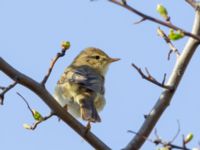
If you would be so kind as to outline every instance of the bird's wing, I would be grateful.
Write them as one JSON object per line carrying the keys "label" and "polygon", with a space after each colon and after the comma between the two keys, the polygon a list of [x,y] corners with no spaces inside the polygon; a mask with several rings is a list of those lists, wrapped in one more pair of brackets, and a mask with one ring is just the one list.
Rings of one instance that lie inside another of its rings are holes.
{"label": "bird's wing", "polygon": [[65,74],[66,74],[65,82],[67,80],[69,82],[78,84],[83,87],[91,90],[98,93],[103,94],[104,94],[104,77],[102,76],[93,69],[89,67],[85,66],[81,66],[71,70],[66,70]]}

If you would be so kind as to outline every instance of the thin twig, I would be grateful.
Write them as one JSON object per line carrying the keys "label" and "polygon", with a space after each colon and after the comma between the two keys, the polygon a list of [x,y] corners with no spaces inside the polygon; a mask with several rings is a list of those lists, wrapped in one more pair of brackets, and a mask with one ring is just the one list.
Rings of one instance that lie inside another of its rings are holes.
{"label": "thin twig", "polygon": [[165,73],[164,72],[163,82],[162,80],[162,85],[166,84],[165,83],[167,74]]}
{"label": "thin twig", "polygon": [[[32,126],[31,125],[29,129],[32,130],[36,129],[36,128],[41,122],[45,121],[55,115],[52,111],[48,116],[43,117],[39,120],[36,120]],[[18,96],[20,96],[22,99],[26,104],[33,117],[34,117],[34,113],[32,108],[30,106],[27,100],[18,92],[16,92]]]}
{"label": "thin twig", "polygon": [[199,41],[200,43],[200,36],[196,35],[186,31],[183,29],[177,26],[176,26],[169,22],[162,21],[153,17],[147,15],[137,10],[126,3],[125,5],[119,1],[115,0],[108,0],[108,1],[118,5],[138,15],[143,18],[152,22],[154,22],[161,25],[168,27],[175,30],[179,30],[184,33],[184,35],[191,37]]}
{"label": "thin twig", "polygon": [[139,133],[136,132],[131,130],[126,131],[129,133],[132,133],[136,135],[140,136],[146,140],[152,142],[154,141],[151,139],[149,139],[149,138],[139,134]]}
{"label": "thin twig", "polygon": [[4,101],[4,95],[17,84],[17,81],[15,81],[7,87],[2,88],[2,92],[0,94],[0,105],[3,105]]}
{"label": "thin twig", "polygon": [[166,73],[164,76],[162,83],[161,83],[154,78],[149,72],[147,68],[145,68],[147,75],[146,75],[142,72],[141,68],[137,67],[133,62],[132,65],[135,69],[136,69],[143,79],[144,79],[158,86],[169,90],[173,90],[174,89],[170,86],[165,85],[164,82],[166,78]]}
{"label": "thin twig", "polygon": [[59,58],[64,56],[66,52],[67,49],[66,48],[62,48],[61,52],[58,52],[57,54],[52,61],[51,60],[50,66],[48,70],[46,75],[44,77],[41,83],[44,87],[49,77],[56,62]]}
{"label": "thin twig", "polygon": [[[155,129],[154,133],[156,137],[156,140],[154,140],[155,145],[157,142],[157,144],[161,144],[175,148],[176,147],[178,146],[176,145],[177,146],[174,145],[172,144],[178,136],[180,132],[180,123],[177,119],[178,129],[176,133],[172,139],[173,140],[171,140],[168,142],[163,141],[158,134],[157,129]],[[182,146],[181,149],[183,149]]]}
{"label": "thin twig", "polygon": [[34,115],[34,114],[27,100],[18,92],[16,92],[18,96],[20,96],[27,106],[32,115],[33,117]]}
{"label": "thin twig", "polygon": [[173,149],[186,150],[193,150],[185,147],[183,147],[176,145],[170,143],[169,146],[170,146],[172,150],[173,147]]}
{"label": "thin twig", "polygon": [[180,130],[180,123],[178,119],[177,121],[178,128],[177,132],[170,142],[171,143],[173,143],[180,133],[181,128]]}
{"label": "thin twig", "polygon": [[146,20],[146,18],[143,18],[138,21],[134,22],[134,24],[138,24]]}
{"label": "thin twig", "polygon": [[165,147],[171,148],[172,149],[187,150],[191,150],[191,149],[184,147],[173,144],[171,142],[167,142],[161,139],[159,135],[158,135],[156,130],[155,129],[156,138],[157,139],[153,140],[149,138],[139,134],[139,133],[136,132],[131,130],[128,130],[129,133],[132,133],[143,138],[148,141],[155,144],[155,145],[159,145],[160,144],[164,146]]}
{"label": "thin twig", "polygon": [[50,118],[55,115],[54,113],[50,113],[49,115],[44,117],[40,120],[39,121],[35,121],[33,125],[31,127],[30,125],[30,130],[35,130],[40,123],[45,121],[49,119]]}
{"label": "thin twig", "polygon": [[168,54],[168,61],[170,58],[170,56],[173,51],[175,53],[177,58],[181,55],[180,54],[178,50],[173,44],[166,34],[165,34],[163,30],[160,29],[160,26],[157,30],[158,35],[163,38],[170,48],[170,50]]}
{"label": "thin twig", "polygon": [[7,87],[0,86],[0,90],[3,90]]}

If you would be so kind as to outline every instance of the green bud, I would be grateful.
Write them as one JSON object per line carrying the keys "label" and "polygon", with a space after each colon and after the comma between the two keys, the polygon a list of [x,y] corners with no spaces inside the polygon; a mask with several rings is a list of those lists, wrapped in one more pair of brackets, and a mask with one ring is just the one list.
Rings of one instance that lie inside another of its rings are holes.
{"label": "green bud", "polygon": [[193,135],[194,134],[190,133],[185,137],[184,142],[186,144],[188,143],[193,139]]}
{"label": "green bud", "polygon": [[176,32],[175,33],[173,29],[170,29],[170,32],[168,36],[170,40],[171,40],[175,41],[180,39],[184,37],[184,33],[183,32],[179,30]]}
{"label": "green bud", "polygon": [[67,50],[68,49],[70,48],[70,42],[68,41],[63,41],[61,44],[61,46],[62,48]]}
{"label": "green bud", "polygon": [[37,121],[39,121],[43,120],[43,118],[41,114],[37,111],[34,109],[32,109],[34,119]]}
{"label": "green bud", "polygon": [[161,4],[157,4],[157,8],[156,9],[159,14],[165,19],[167,20],[169,18],[168,15],[167,9]]}

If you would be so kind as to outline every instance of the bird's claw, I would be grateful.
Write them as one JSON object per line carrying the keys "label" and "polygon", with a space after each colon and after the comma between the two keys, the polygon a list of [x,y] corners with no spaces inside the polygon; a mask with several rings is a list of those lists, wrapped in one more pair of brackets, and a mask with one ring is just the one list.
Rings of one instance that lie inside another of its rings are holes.
{"label": "bird's claw", "polygon": [[91,129],[91,124],[89,120],[86,126],[85,134],[87,134]]}

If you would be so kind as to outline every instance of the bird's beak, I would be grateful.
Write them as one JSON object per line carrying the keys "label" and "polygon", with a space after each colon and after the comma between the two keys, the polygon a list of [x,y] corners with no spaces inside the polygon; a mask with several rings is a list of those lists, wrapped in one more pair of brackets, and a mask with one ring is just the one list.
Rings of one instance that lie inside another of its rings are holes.
{"label": "bird's beak", "polygon": [[109,62],[112,63],[120,60],[120,58],[110,58]]}

